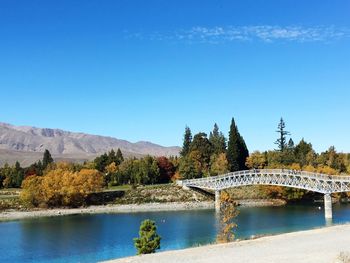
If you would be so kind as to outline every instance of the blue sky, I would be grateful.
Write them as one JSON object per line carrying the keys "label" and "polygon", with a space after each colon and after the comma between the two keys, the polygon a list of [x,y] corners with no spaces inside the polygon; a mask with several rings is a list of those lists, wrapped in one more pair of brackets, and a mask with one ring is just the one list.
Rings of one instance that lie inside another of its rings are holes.
{"label": "blue sky", "polygon": [[0,121],[20,125],[57,128],[116,137],[132,141],[147,140],[164,145],[181,145],[184,129],[187,124],[194,133],[201,131],[210,132],[215,121],[226,135],[231,118],[235,117],[237,124],[251,151],[273,149],[277,135],[275,131],[279,119],[282,115],[295,142],[303,138],[312,143],[317,151],[324,151],[331,145],[335,145],[338,150],[350,152],[350,105],[350,1],[249,0],[235,1],[136,1],[130,0],[106,1],[30,1],[0,0],[0,86],[1,96]]}

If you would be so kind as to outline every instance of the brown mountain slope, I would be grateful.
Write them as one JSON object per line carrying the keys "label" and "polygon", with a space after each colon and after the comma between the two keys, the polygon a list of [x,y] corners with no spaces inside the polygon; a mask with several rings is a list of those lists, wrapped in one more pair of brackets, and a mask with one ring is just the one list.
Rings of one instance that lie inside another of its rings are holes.
{"label": "brown mountain slope", "polygon": [[71,132],[58,129],[41,128],[26,126],[16,126],[4,123],[0,123],[0,164],[6,162],[12,163],[17,160],[21,161],[22,165],[26,165],[41,158],[44,150],[47,148],[56,159],[60,159],[81,161],[93,159],[94,157],[112,149],[120,148],[124,155],[129,156],[140,156],[148,154],[155,156],[163,156],[178,155],[180,147],[165,147],[148,142],[142,142],[132,143],[125,140],[121,140],[110,137]]}

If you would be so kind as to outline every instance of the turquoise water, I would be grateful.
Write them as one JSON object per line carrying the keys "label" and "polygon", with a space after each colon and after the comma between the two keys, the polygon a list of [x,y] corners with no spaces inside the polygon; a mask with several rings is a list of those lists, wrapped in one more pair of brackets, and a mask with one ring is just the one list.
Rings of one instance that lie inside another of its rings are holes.
{"label": "turquoise water", "polygon": [[[161,250],[178,249],[211,243],[215,241],[216,231],[216,218],[214,210],[197,210],[191,211],[157,212],[120,214],[79,215],[51,218],[29,219],[17,221],[0,223],[0,262],[93,262],[134,255],[136,251],[133,246],[133,238],[137,236],[139,227],[141,221],[148,218],[156,221],[159,233],[162,237]],[[319,210],[318,206],[289,205],[284,207],[240,208],[240,213],[236,221],[238,225],[237,237],[241,239],[250,237],[254,235],[261,235],[281,233],[315,228],[331,224],[324,219],[323,210]],[[350,222],[350,205],[333,205],[333,224]]]}

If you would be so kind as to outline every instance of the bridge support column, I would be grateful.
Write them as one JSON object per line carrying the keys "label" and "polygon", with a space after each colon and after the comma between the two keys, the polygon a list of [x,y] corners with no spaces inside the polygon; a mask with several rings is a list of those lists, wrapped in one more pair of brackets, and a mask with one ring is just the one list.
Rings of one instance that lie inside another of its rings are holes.
{"label": "bridge support column", "polygon": [[217,213],[220,212],[220,190],[216,190],[215,193],[215,209]]}
{"label": "bridge support column", "polygon": [[324,206],[325,218],[328,219],[332,219],[332,202],[331,195],[329,194],[325,194],[324,197]]}

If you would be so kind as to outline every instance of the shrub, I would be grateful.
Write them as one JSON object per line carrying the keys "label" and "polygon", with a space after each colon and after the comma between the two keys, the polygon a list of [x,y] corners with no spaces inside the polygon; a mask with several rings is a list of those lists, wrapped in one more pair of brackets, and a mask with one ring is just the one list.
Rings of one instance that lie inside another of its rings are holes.
{"label": "shrub", "polygon": [[147,219],[142,222],[140,228],[139,234],[139,238],[135,238],[134,241],[135,246],[137,250],[137,254],[146,254],[155,253],[156,250],[160,248],[160,243],[161,237],[156,233],[157,228],[154,221]]}
{"label": "shrub", "polygon": [[61,167],[48,171],[43,177],[35,176],[30,176],[24,180],[22,186],[23,190],[20,197],[25,203],[35,206],[46,207],[69,206],[74,207],[79,206],[84,204],[88,194],[99,191],[101,190],[104,182],[102,174],[96,170],[92,169],[83,169],[79,171],[74,171],[70,169]]}

